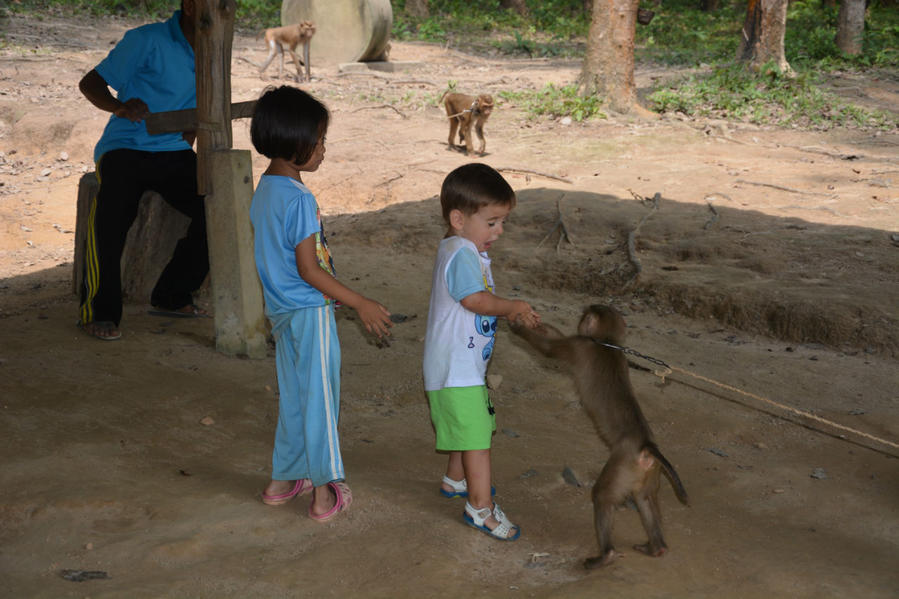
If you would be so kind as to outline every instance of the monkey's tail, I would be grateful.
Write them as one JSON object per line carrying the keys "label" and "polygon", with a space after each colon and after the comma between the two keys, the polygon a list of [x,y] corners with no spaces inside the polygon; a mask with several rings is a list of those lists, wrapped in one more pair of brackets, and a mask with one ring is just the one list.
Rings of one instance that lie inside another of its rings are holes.
{"label": "monkey's tail", "polygon": [[655,443],[649,442],[644,446],[660,463],[679,501],[685,505],[689,505],[689,500],[685,489],[677,473],[674,468],[661,452]]}

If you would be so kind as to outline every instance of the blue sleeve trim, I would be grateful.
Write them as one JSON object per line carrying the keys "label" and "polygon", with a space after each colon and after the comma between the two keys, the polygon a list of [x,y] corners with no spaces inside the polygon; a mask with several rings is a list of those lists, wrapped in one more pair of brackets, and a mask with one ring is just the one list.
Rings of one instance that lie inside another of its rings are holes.
{"label": "blue sleeve trim", "polygon": [[479,258],[473,251],[463,248],[455,254],[448,265],[446,277],[449,294],[455,301],[459,301],[472,294],[485,290],[485,286]]}

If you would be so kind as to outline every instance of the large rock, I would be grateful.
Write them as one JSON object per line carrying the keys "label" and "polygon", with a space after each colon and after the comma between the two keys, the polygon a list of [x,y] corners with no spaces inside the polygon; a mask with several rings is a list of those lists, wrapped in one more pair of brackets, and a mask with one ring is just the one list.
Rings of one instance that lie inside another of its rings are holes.
{"label": "large rock", "polygon": [[281,21],[284,26],[306,20],[313,21],[317,28],[310,45],[310,61],[313,65],[318,62],[333,63],[384,60],[392,26],[392,8],[389,0],[282,0]]}

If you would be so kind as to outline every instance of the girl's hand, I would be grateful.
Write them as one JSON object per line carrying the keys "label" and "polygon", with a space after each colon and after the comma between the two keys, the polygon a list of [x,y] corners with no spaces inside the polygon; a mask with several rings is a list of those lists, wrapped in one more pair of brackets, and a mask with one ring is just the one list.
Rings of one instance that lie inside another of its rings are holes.
{"label": "girl's hand", "polygon": [[379,338],[390,335],[389,328],[394,325],[390,319],[390,313],[384,306],[373,300],[364,297],[355,309],[364,326],[368,332],[374,334]]}

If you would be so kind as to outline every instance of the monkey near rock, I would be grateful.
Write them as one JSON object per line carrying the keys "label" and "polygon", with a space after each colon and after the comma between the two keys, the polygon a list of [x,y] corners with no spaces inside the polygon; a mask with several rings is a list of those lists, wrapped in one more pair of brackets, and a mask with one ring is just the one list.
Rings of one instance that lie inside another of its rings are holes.
{"label": "monkey near rock", "polygon": [[[266,29],[264,33],[264,39],[269,50],[269,54],[259,70],[260,76],[265,71],[277,53],[280,57],[278,79],[282,77],[284,61],[284,47],[286,47],[297,69],[297,81],[303,81],[303,73],[300,65],[305,65],[305,77],[307,81],[311,80],[309,51],[310,47],[310,42],[316,30],[315,24],[310,21],[303,21],[299,23],[275,28]],[[299,59],[296,53],[296,49],[298,45],[303,45],[303,61]]]}
{"label": "monkey near rock", "polygon": [[586,568],[595,568],[611,563],[616,556],[611,540],[612,519],[615,509],[630,499],[635,504],[649,541],[633,548],[650,556],[662,556],[667,549],[661,530],[661,513],[658,498],[660,475],[663,471],[680,501],[687,506],[687,494],[675,470],[659,450],[635,397],[630,381],[626,356],[619,350],[601,344],[608,343],[619,346],[624,342],[626,325],[622,315],[610,306],[592,305],[585,310],[578,326],[578,336],[567,337],[551,326],[543,325],[531,330],[513,322],[510,328],[544,355],[565,361],[570,367],[582,405],[593,422],[600,437],[610,450],[610,456],[592,490],[595,530],[600,553],[584,562]]}

